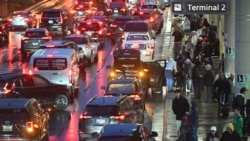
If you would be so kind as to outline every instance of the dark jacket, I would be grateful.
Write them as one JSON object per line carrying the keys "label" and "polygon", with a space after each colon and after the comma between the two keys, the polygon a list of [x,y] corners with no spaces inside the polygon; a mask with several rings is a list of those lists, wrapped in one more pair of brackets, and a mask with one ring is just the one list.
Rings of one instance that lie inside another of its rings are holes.
{"label": "dark jacket", "polygon": [[242,94],[238,94],[238,95],[234,97],[232,107],[233,105],[233,109],[238,108],[240,108],[240,112],[243,118],[245,117],[245,97],[242,96]]}
{"label": "dark jacket", "polygon": [[198,120],[199,116],[198,113],[197,102],[196,101],[192,101],[191,104],[191,110],[189,116],[189,122],[191,126],[199,127],[198,126]]}
{"label": "dark jacket", "polygon": [[210,70],[206,70],[203,78],[203,84],[206,86],[213,86],[213,72]]}
{"label": "dark jacket", "polygon": [[231,89],[230,86],[231,86],[229,82],[228,83],[228,79],[227,81],[225,77],[224,79],[219,79],[215,81],[214,86],[215,90],[217,87],[217,94],[225,93],[226,94],[230,94]]}
{"label": "dark jacket", "polygon": [[222,135],[221,141],[241,141],[241,139],[238,133],[234,132],[231,133],[231,134],[227,131],[225,131]]}
{"label": "dark jacket", "polygon": [[183,115],[187,112],[189,112],[190,108],[189,104],[186,98],[182,96],[180,96],[179,100],[176,96],[173,100],[172,104],[172,108],[173,112],[176,116],[176,120],[182,120]]}
{"label": "dark jacket", "polygon": [[182,32],[178,31],[174,31],[172,34],[173,37],[174,35],[174,42],[181,42],[183,37],[183,36]]}
{"label": "dark jacket", "polygon": [[215,135],[214,135],[209,132],[208,134],[207,132],[206,140],[204,141],[212,141],[209,139],[218,138],[219,141],[220,139],[219,135],[216,131]]}

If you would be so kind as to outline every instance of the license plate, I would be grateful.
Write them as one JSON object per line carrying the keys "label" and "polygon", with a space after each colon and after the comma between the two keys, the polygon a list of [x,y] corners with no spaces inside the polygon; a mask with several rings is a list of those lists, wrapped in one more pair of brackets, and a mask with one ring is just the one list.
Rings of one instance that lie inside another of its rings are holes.
{"label": "license plate", "polygon": [[31,43],[34,45],[38,45],[38,43]]}
{"label": "license plate", "polygon": [[118,10],[116,9],[115,8],[114,13],[118,13]]}
{"label": "license plate", "polygon": [[105,120],[103,119],[97,119],[96,122],[98,124],[104,124],[105,122]]}
{"label": "license plate", "polygon": [[53,20],[49,20],[48,22],[49,24],[53,24]]}
{"label": "license plate", "polygon": [[2,125],[3,129],[3,131],[7,132],[8,131],[12,131],[13,130],[13,126],[11,125]]}
{"label": "license plate", "polygon": [[92,33],[91,32],[87,32],[87,35],[91,36]]}

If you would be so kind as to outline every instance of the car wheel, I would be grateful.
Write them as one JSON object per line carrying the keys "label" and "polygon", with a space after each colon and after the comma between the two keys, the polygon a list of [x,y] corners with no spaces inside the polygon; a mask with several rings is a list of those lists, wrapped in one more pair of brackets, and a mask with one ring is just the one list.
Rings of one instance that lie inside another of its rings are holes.
{"label": "car wheel", "polygon": [[68,97],[66,95],[62,94],[58,95],[55,99],[55,101],[56,109],[61,110],[63,110],[68,106],[69,102]]}

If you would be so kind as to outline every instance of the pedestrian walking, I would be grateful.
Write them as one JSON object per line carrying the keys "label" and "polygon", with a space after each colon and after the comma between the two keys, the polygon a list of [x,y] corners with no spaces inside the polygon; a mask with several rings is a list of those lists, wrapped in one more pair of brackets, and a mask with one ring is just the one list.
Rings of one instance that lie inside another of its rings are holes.
{"label": "pedestrian walking", "polygon": [[203,79],[204,88],[206,96],[206,101],[207,103],[211,103],[213,98],[213,91],[212,93],[213,86],[213,77],[212,66],[209,64],[208,63],[205,67],[205,71]]}
{"label": "pedestrian walking", "polygon": [[198,129],[198,122],[199,116],[198,112],[197,103],[195,100],[192,100],[191,103],[191,110],[189,116],[189,120],[191,132],[191,137],[192,141],[198,141],[197,131]]}
{"label": "pedestrian walking", "polygon": [[243,127],[244,127],[243,123],[243,119],[241,115],[240,114],[240,108],[236,108],[235,107],[234,112],[233,122],[232,122],[234,126],[235,132],[237,132],[242,139],[243,136]]}
{"label": "pedestrian walking", "polygon": [[226,131],[223,132],[222,137],[220,141],[241,141],[241,139],[238,133],[234,131],[234,127],[232,123],[228,123],[226,126]]}
{"label": "pedestrian walking", "polygon": [[210,129],[209,134],[208,132],[205,140],[206,141],[220,141],[220,138],[218,133],[217,130],[216,126],[211,126]]}
{"label": "pedestrian walking", "polygon": [[243,86],[240,90],[240,93],[235,96],[233,100],[232,107],[233,105],[233,109],[239,108],[240,109],[240,113],[244,120],[245,118],[245,96],[248,90],[244,87]]}
{"label": "pedestrian walking", "polygon": [[182,123],[182,119],[185,114],[189,113],[190,107],[188,102],[186,98],[181,95],[181,90],[179,89],[175,89],[174,94],[175,92],[175,97],[172,102],[172,110],[173,112],[176,116],[177,133],[179,136],[180,134],[180,128]]}
{"label": "pedestrian walking", "polygon": [[174,78],[174,74],[177,73],[177,66],[176,62],[173,58],[173,57],[170,56],[167,62],[165,69],[166,82],[167,86],[169,92],[173,91]]}
{"label": "pedestrian walking", "polygon": [[235,75],[232,73],[231,72],[229,78],[227,78],[228,81],[230,85],[230,89],[229,100],[230,107],[233,111],[232,104],[232,103],[235,92],[234,93],[235,89],[234,83]]}
{"label": "pedestrian walking", "polygon": [[178,28],[174,28],[174,33],[173,31],[172,36],[174,36],[174,58],[178,58],[176,57],[180,55],[180,53],[181,49],[182,51],[182,44],[183,32],[179,31],[182,29]]}
{"label": "pedestrian walking", "polygon": [[204,73],[202,65],[200,61],[196,60],[195,65],[192,70],[192,78],[194,90],[194,94],[195,98],[199,100],[201,97],[201,93],[203,85],[203,82],[202,84],[204,75],[203,73]]}

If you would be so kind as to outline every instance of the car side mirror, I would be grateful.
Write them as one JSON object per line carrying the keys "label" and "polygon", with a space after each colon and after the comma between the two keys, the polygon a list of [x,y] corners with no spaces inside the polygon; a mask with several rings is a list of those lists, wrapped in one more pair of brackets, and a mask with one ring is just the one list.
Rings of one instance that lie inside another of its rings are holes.
{"label": "car side mirror", "polygon": [[158,135],[158,133],[154,131],[152,131],[150,135],[152,137],[157,137]]}
{"label": "car side mirror", "polygon": [[101,86],[101,89],[105,90],[106,86]]}

